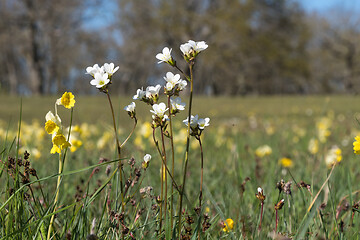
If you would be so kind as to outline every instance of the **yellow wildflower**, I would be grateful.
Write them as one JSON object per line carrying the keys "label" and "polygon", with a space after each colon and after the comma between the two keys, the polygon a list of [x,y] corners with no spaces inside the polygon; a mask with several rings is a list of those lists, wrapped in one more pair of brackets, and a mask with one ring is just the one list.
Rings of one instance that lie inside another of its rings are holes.
{"label": "yellow wildflower", "polygon": [[[56,146],[62,150],[66,148],[71,146],[71,145],[66,139],[64,135],[60,133],[58,133],[53,137],[52,142],[54,143],[52,144]],[[58,152],[58,149],[56,149],[57,151],[55,152]],[[53,150],[53,149],[51,150],[52,152]],[[54,146],[52,147],[54,148]]]}
{"label": "yellow wildflower", "polygon": [[45,124],[45,129],[48,134],[52,134],[58,131],[59,130],[59,126],[54,122],[52,120],[48,120]]}
{"label": "yellow wildflower", "polygon": [[234,221],[230,218],[229,218],[223,223],[224,225],[223,230],[224,232],[228,232],[233,229],[234,225]]}
{"label": "yellow wildflower", "polygon": [[61,153],[61,149],[57,146],[54,144],[53,145],[53,146],[50,152],[52,154],[59,153],[60,154]]}
{"label": "yellow wildflower", "polygon": [[325,157],[325,161],[328,167],[332,167],[335,164],[341,161],[342,159],[342,152],[340,148],[336,146],[333,146],[329,151]]}
{"label": "yellow wildflower", "polygon": [[279,161],[279,165],[280,163],[283,167],[288,168],[292,167],[293,165],[293,161],[289,158],[283,157],[285,158],[281,158]]}
{"label": "yellow wildflower", "polygon": [[71,152],[75,152],[78,148],[82,146],[82,144],[83,144],[81,140],[75,139],[73,140],[71,140],[71,145],[70,150]]}
{"label": "yellow wildflower", "polygon": [[273,152],[272,151],[271,147],[267,145],[263,145],[263,146],[258,147],[255,152],[256,156],[260,157],[261,158],[265,156],[269,155]]}
{"label": "yellow wildflower", "polygon": [[58,99],[56,103],[58,104],[56,105],[62,105],[66,108],[70,109],[70,108],[74,107],[75,102],[74,95],[70,92],[65,92],[60,99]]}
{"label": "yellow wildflower", "polygon": [[313,138],[312,138],[309,143],[308,147],[308,151],[312,154],[314,155],[318,152],[319,148],[319,141],[317,139]]}
{"label": "yellow wildflower", "polygon": [[360,155],[360,137],[358,136],[355,137],[355,142],[353,142],[353,147],[354,153]]}

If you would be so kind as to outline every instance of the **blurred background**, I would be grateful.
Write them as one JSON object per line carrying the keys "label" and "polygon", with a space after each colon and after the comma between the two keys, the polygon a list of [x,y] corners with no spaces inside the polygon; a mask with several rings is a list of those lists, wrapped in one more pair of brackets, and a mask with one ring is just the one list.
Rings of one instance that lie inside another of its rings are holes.
{"label": "blurred background", "polygon": [[351,0],[183,0],[106,0],[0,0],[0,92],[5,93],[25,95],[48,95],[70,90],[77,94],[93,94],[99,92],[89,84],[91,77],[85,74],[85,67],[112,61],[121,68],[114,76],[112,91],[121,94],[135,95],[136,89],[150,84],[163,83],[163,75],[172,68],[164,64],[158,64],[155,55],[167,46],[173,49],[172,54],[180,66],[185,68],[180,54],[179,45],[191,39],[197,41],[205,40],[210,47],[197,59],[195,89],[198,94],[211,95],[307,94],[351,93],[356,95],[360,90],[360,13],[360,1]]}

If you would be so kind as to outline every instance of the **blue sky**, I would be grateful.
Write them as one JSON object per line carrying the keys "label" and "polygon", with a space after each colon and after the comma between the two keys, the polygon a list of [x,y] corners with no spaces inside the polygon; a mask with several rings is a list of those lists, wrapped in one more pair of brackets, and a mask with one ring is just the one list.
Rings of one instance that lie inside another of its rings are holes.
{"label": "blue sky", "polygon": [[307,11],[311,12],[315,11],[320,12],[335,8],[340,8],[351,9],[355,10],[360,11],[360,0],[297,0]]}

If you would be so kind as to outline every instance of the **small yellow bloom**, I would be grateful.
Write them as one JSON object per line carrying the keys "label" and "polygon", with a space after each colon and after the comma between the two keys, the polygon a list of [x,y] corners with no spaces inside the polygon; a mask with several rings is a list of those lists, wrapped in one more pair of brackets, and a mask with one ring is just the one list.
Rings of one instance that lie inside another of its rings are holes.
{"label": "small yellow bloom", "polygon": [[355,142],[353,142],[353,149],[355,154],[360,155],[360,137],[358,136],[355,137]]}
{"label": "small yellow bloom", "polygon": [[283,167],[288,168],[292,167],[293,165],[293,161],[289,158],[283,157],[285,158],[281,158],[279,161],[279,165],[280,163]]}
{"label": "small yellow bloom", "polygon": [[45,124],[45,129],[48,134],[52,134],[58,131],[59,130],[59,126],[54,122],[52,120],[48,120]]}
{"label": "small yellow bloom", "polygon": [[341,161],[342,159],[342,153],[341,149],[336,146],[333,146],[328,152],[326,156],[325,157],[325,161],[327,165],[329,168],[333,166],[335,164]]}
{"label": "small yellow bloom", "polygon": [[267,145],[263,145],[263,146],[258,147],[255,152],[256,156],[260,157],[261,158],[265,156],[269,155],[273,152],[272,151],[271,147]]}
{"label": "small yellow bloom", "polygon": [[82,146],[82,144],[83,144],[81,140],[75,139],[71,141],[71,145],[70,150],[71,152],[75,152],[78,148]]}
{"label": "small yellow bloom", "polygon": [[318,152],[319,148],[319,141],[317,139],[313,138],[312,138],[309,143],[308,147],[308,151],[312,154],[314,155]]}
{"label": "small yellow bloom", "polygon": [[[52,140],[53,144],[54,145],[55,145],[62,150],[66,148],[71,146],[71,145],[66,139],[64,135],[60,133],[57,133],[53,138]],[[51,150],[52,152],[53,150],[53,149]],[[54,148],[54,146],[52,147]]]}
{"label": "small yellow bloom", "polygon": [[74,95],[70,92],[65,92],[60,99],[58,99],[57,103],[58,105],[62,105],[66,108],[70,109],[70,108],[74,107],[75,103]]}
{"label": "small yellow bloom", "polygon": [[234,225],[234,221],[230,218],[228,218],[224,223],[223,231],[226,232],[228,232],[233,229]]}
{"label": "small yellow bloom", "polygon": [[60,154],[61,153],[61,149],[57,146],[54,144],[53,145],[53,146],[50,152],[52,154],[59,153]]}

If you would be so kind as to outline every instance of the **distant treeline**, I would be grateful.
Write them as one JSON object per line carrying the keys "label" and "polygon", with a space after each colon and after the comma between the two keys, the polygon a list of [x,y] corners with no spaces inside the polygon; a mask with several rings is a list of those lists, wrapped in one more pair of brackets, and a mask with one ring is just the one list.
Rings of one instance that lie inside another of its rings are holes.
{"label": "distant treeline", "polygon": [[135,0],[110,0],[106,1],[90,0],[1,0],[0,8],[0,91],[15,94],[51,94],[59,91],[70,90],[79,93],[95,93],[89,84],[89,77],[84,75],[86,67],[98,63],[113,62],[121,68],[114,76],[112,89],[118,93],[135,94],[136,89],[151,84],[164,83],[163,77],[167,71],[177,71],[166,64],[157,64],[156,54],[166,46],[172,49],[172,54],[181,68],[186,68],[178,47],[190,39],[197,41],[206,41],[209,47],[199,59],[195,66],[195,91],[202,94],[229,95],[294,93],[299,94],[332,93],[360,93],[359,69],[360,29],[360,14],[340,7],[331,11],[315,14],[306,12],[298,2],[293,0]]}

